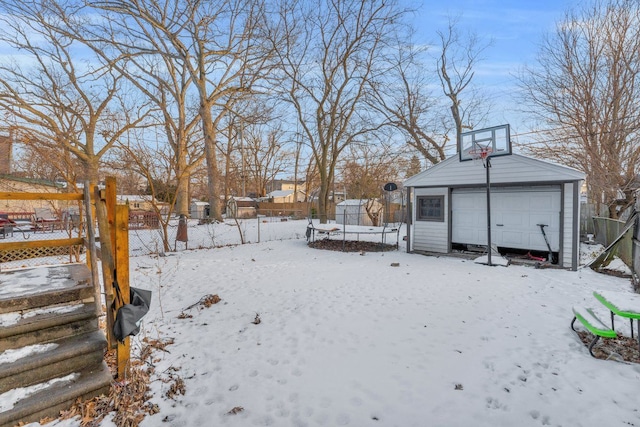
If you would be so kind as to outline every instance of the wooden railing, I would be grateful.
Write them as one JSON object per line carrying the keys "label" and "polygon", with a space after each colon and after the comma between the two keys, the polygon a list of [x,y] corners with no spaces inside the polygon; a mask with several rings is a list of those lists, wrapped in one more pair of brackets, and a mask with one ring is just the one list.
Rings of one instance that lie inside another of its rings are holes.
{"label": "wooden railing", "polygon": [[[11,260],[28,259],[51,255],[54,251],[49,250],[53,248],[69,248],[68,253],[70,258],[75,255],[78,262],[78,247],[87,247],[82,231],[78,229],[76,233],[77,237],[73,237],[73,233],[69,229],[68,238],[64,238],[15,241],[5,241],[0,243],[0,262],[7,262]],[[83,203],[85,195],[76,193],[37,193],[15,192],[0,192],[0,200],[40,201],[45,204],[54,201],[62,201]],[[13,221],[22,220],[23,224],[17,224],[11,228],[12,234],[21,233],[26,239],[29,233],[39,231],[39,226],[31,212],[6,212],[6,217]]]}
{"label": "wooden railing", "polygon": [[[62,202],[77,202],[79,216],[69,223],[71,227],[63,227],[61,231],[67,231],[68,238],[59,238],[60,233],[50,235],[57,238],[47,239],[45,235],[40,235],[38,239],[26,240],[29,237],[26,233],[38,232],[38,225],[34,217],[29,229],[17,228],[14,234],[24,234],[25,240],[7,239],[0,241],[0,264],[3,260],[3,254],[10,254],[17,259],[31,259],[54,254],[68,253],[70,262],[77,262],[81,260],[79,247],[86,252],[86,263],[91,273],[97,315],[102,316],[103,288],[106,311],[106,333],[110,348],[117,349],[118,379],[123,380],[129,360],[129,337],[122,342],[117,342],[112,334],[116,311],[123,305],[129,303],[129,266],[128,233],[129,209],[127,205],[116,205],[116,185],[115,178],[107,178],[107,186],[105,190],[90,189],[87,182],[83,193],[46,193],[0,192],[0,200],[40,201],[44,204],[55,201]],[[96,211],[102,211],[104,228],[107,232],[100,244],[100,254],[97,253],[96,244],[95,223]],[[97,267],[98,257],[101,261],[104,287],[101,287]],[[114,284],[118,285],[122,298],[114,299]],[[17,218],[24,219],[25,212],[15,214]],[[6,212],[7,218],[12,219],[12,212]]]}

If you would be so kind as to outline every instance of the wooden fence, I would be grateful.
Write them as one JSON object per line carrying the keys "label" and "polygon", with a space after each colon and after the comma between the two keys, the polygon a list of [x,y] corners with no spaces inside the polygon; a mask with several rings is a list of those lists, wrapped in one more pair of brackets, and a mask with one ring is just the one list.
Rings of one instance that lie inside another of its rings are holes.
{"label": "wooden fence", "polygon": [[[261,215],[277,217],[290,217],[296,219],[301,219],[308,218],[312,212],[317,211],[317,207],[309,203],[300,202],[294,203],[283,203],[259,202],[258,205],[257,214]],[[334,212],[335,209],[333,203],[330,206],[329,212]]]}
{"label": "wooden fence", "polygon": [[[595,241],[606,247],[616,239],[625,228],[625,222],[608,218],[598,217],[593,217],[593,221],[595,234]],[[629,266],[633,265],[633,250],[632,245],[633,229],[632,227],[618,244],[616,251],[617,256],[627,265]]]}
{"label": "wooden fence", "polygon": [[[280,217],[292,217],[293,219],[318,218],[317,211],[317,203],[305,203],[301,202],[295,203],[279,203],[259,202],[257,213],[261,215]],[[395,223],[402,222],[404,218],[403,212],[403,208],[400,204],[392,203],[388,207],[388,212],[384,213],[385,222],[390,223]],[[335,220],[336,207],[335,203],[330,202],[327,211],[329,220]]]}

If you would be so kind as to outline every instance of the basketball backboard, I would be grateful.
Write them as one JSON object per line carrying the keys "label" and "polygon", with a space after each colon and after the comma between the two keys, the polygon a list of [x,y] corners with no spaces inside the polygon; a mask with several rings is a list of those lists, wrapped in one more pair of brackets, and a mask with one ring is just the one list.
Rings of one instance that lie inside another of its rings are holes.
{"label": "basketball backboard", "polygon": [[479,151],[485,149],[489,149],[488,157],[494,157],[512,154],[512,147],[510,137],[510,126],[508,124],[461,133],[459,137],[459,151],[460,161],[467,161],[476,158]]}

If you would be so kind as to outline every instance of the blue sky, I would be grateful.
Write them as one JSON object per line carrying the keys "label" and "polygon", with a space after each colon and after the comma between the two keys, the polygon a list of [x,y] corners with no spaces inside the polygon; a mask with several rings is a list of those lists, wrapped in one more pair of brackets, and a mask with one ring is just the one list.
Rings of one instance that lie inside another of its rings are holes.
{"label": "blue sky", "polygon": [[446,28],[449,17],[457,17],[460,30],[474,32],[484,40],[493,42],[484,52],[483,59],[476,71],[476,82],[494,105],[488,126],[510,123],[512,127],[512,135],[527,132],[526,118],[516,111],[513,107],[515,100],[513,96],[517,90],[515,75],[523,65],[534,65],[539,46],[543,36],[554,29],[556,22],[560,21],[568,9],[576,6],[576,1],[560,0],[524,0],[520,1],[490,0],[445,0],[431,1],[425,0],[414,19],[415,25],[420,35],[428,41],[437,42],[437,30]]}

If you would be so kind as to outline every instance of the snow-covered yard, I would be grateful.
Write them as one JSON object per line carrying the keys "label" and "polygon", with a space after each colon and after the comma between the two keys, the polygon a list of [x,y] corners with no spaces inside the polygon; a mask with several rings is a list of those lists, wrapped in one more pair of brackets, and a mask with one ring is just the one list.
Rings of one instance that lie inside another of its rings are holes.
{"label": "snow-covered yard", "polygon": [[[156,379],[172,371],[184,381],[185,394],[169,399],[164,396],[171,384],[156,380],[150,384],[160,413],[146,418],[141,426],[420,426],[640,426],[640,413],[636,395],[640,385],[640,365],[593,359],[570,326],[572,305],[592,306],[606,320],[608,313],[591,294],[596,289],[632,292],[629,280],[597,274],[587,268],[574,272],[518,266],[490,267],[461,259],[415,255],[403,251],[358,254],[309,249],[303,237],[305,221],[283,223],[282,228],[297,227],[298,239],[265,241],[261,243],[173,253],[163,257],[144,256],[131,258],[132,285],[153,291],[153,307],[145,319],[141,334],[132,339],[136,348],[144,337],[175,342],[155,354]],[[206,295],[218,294],[222,301],[209,307],[189,307]],[[59,426],[79,426],[78,419],[53,423]],[[628,322],[618,322],[619,331],[630,334]],[[107,416],[101,426],[114,425]]]}

